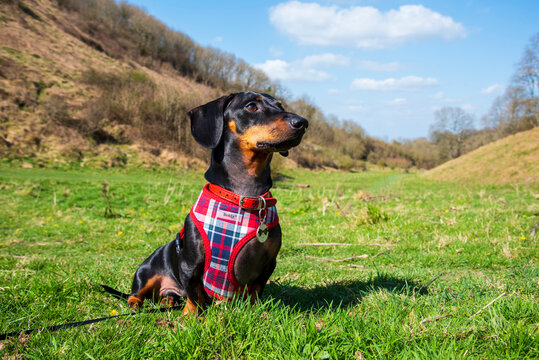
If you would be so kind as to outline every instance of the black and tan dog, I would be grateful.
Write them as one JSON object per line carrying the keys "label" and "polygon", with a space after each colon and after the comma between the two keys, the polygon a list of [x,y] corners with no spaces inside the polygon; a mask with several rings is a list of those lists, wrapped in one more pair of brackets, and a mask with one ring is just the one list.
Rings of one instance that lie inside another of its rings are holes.
{"label": "black and tan dog", "polygon": [[[133,308],[141,306],[145,298],[162,299],[172,304],[184,297],[188,297],[183,314],[195,312],[198,307],[202,307],[214,297],[229,297],[208,285],[207,272],[213,265],[215,273],[223,270],[231,288],[237,292],[241,289],[248,294],[252,302],[261,295],[268,280],[276,265],[276,257],[281,245],[281,232],[275,208],[275,200],[268,191],[273,186],[269,167],[274,152],[287,156],[288,150],[299,144],[308,125],[307,120],[295,114],[286,112],[279,101],[268,95],[250,91],[222,97],[189,111],[192,135],[200,145],[212,149],[211,163],[204,177],[209,181],[186,220],[182,231],[175,240],[160,247],[140,265],[134,277],[131,294],[122,294]],[[233,249],[221,244],[219,250],[212,250],[212,235],[218,241],[230,232],[236,231],[239,222],[249,222],[257,231],[245,230],[249,233],[240,240],[240,245]],[[203,201],[213,204],[217,213],[227,225],[223,226],[212,223],[204,227],[208,221],[205,217],[199,222],[201,209]],[[221,260],[215,257],[227,251],[232,253],[226,269],[219,270]],[[214,225],[224,227],[222,234],[214,234]],[[200,199],[205,193],[208,199]]]}

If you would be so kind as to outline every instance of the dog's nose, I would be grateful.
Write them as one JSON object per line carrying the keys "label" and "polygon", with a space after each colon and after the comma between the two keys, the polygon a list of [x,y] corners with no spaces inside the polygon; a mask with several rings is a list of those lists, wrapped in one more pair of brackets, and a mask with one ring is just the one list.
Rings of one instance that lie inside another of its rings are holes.
{"label": "dog's nose", "polygon": [[294,129],[297,130],[306,129],[308,126],[308,120],[304,118],[297,115],[294,115],[289,121],[290,126]]}

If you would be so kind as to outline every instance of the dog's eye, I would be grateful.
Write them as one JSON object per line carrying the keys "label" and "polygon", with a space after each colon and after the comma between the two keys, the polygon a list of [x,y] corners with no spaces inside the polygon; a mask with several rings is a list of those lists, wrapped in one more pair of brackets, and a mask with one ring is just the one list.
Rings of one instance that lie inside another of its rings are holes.
{"label": "dog's eye", "polygon": [[258,109],[258,107],[256,103],[250,103],[245,106],[245,109],[249,110],[247,111],[256,112]]}

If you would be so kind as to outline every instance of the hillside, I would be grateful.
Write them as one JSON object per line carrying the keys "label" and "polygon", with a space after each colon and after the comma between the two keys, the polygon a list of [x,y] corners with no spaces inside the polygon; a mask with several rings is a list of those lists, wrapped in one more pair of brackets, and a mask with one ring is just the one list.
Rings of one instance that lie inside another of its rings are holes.
{"label": "hillside", "polygon": [[58,162],[103,167],[133,164],[171,163],[185,166],[206,161],[207,153],[195,144],[189,133],[189,123],[186,112],[193,107],[227,93],[246,90],[257,90],[271,94],[282,100],[288,110],[307,117],[310,121],[309,130],[299,148],[291,152],[285,164],[311,168],[365,169],[368,163],[399,168],[429,168],[439,163],[437,153],[426,139],[406,143],[388,142],[368,137],[358,124],[329,117],[305,98],[292,99],[285,88],[270,80],[265,74],[231,54],[198,45],[186,35],[172,30],[139,8],[110,0],[0,0],[0,158],[9,161],[21,161],[30,166],[47,166]]}
{"label": "hillside", "polygon": [[311,130],[298,150],[292,151],[289,159],[279,161],[291,166],[349,168],[366,166],[356,150],[359,137],[328,123],[319,110],[304,101],[289,101],[281,96],[279,85],[271,82],[264,74],[231,55],[215,49],[201,47],[184,34],[170,30],[166,26],[137,7],[124,3],[118,4],[111,0],[0,0],[0,158],[21,161],[27,166],[47,166],[58,163],[86,166],[109,167],[142,164],[174,164],[189,166],[207,161],[207,152],[195,143],[191,136],[187,111],[194,107],[228,93],[250,89],[267,92],[282,99],[289,110],[303,114],[311,120]]}
{"label": "hillside", "polygon": [[[186,163],[187,157],[176,151],[180,142],[188,138],[179,132],[184,129],[175,126],[190,108],[220,95],[219,91],[181,75],[165,64],[154,69],[141,64],[149,58],[114,58],[106,49],[112,47],[81,31],[77,24],[83,21],[77,13],[61,11],[54,2],[41,0],[21,2],[0,1],[0,156],[11,158],[24,158],[41,165],[51,162],[79,161],[83,163],[90,159],[110,165],[127,161],[132,156],[151,157],[155,161],[161,160]],[[161,118],[151,118],[150,109]]]}
{"label": "hillside", "polygon": [[437,180],[453,181],[463,183],[490,184],[526,184],[539,185],[539,126],[534,129],[512,135],[481,147],[463,156],[445,163],[427,172],[424,177]]}

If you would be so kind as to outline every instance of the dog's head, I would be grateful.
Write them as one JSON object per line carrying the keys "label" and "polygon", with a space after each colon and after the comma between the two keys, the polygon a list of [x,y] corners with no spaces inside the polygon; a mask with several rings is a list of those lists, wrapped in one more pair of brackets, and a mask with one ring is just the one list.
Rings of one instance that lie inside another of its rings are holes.
{"label": "dog's head", "polygon": [[269,95],[248,91],[225,96],[191,110],[189,114],[191,121],[191,131],[193,136],[198,143],[207,148],[216,149],[224,139],[229,139],[242,153],[268,153],[279,152],[286,156],[289,149],[299,144],[308,126],[307,120],[295,114],[285,111],[281,104],[281,102]]}

